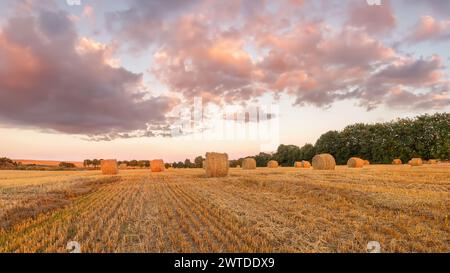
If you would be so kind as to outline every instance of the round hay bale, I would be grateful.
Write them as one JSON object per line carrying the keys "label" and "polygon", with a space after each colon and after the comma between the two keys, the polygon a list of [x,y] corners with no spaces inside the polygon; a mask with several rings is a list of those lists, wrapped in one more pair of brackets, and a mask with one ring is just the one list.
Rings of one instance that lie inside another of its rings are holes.
{"label": "round hay bale", "polygon": [[302,168],[311,168],[311,163],[308,161],[302,161],[301,164]]}
{"label": "round hay bale", "polygon": [[294,165],[295,168],[302,168],[302,162],[295,162]]}
{"label": "round hay bale", "polygon": [[202,168],[206,170],[206,160],[203,160],[202,164]]}
{"label": "round hay bale", "polygon": [[312,165],[315,170],[335,170],[336,164],[334,157],[330,154],[321,154],[314,156],[314,157],[312,161]]}
{"label": "round hay bale", "polygon": [[240,165],[236,165],[236,168],[241,168],[241,166]]}
{"label": "round hay bale", "polygon": [[151,172],[164,172],[165,168],[165,165],[163,160],[161,159],[154,159],[156,160],[151,160],[150,164]]}
{"label": "round hay bale", "polygon": [[270,168],[278,168],[278,162],[274,160],[270,160],[267,164],[267,167]]}
{"label": "round hay bale", "polygon": [[127,164],[123,163],[119,165],[119,169],[127,169],[128,168]]}
{"label": "round hay bale", "polygon": [[402,159],[394,159],[392,162],[393,165],[402,165],[403,164],[401,160]]}
{"label": "round hay bale", "polygon": [[253,158],[245,158],[242,163],[242,168],[245,169],[249,170],[252,169],[256,169],[256,160]]}
{"label": "round hay bale", "polygon": [[370,165],[370,161],[366,160],[364,160],[364,165]]}
{"label": "round hay bale", "polygon": [[118,167],[117,160],[113,159],[108,159],[110,160],[101,160],[101,170],[103,175],[117,175],[119,171]]}
{"label": "round hay bale", "polygon": [[208,177],[223,177],[228,175],[229,168],[228,155],[225,153],[206,153],[205,168],[207,178]]}
{"label": "round hay bale", "polygon": [[413,158],[409,161],[409,165],[414,166],[421,166],[423,163],[421,158]]}
{"label": "round hay bale", "polygon": [[365,165],[363,160],[361,158],[355,157],[351,157],[347,162],[347,166],[350,168],[361,168]]}
{"label": "round hay bale", "polygon": [[429,159],[428,162],[428,164],[433,164],[431,165],[438,164],[438,160],[434,159]]}

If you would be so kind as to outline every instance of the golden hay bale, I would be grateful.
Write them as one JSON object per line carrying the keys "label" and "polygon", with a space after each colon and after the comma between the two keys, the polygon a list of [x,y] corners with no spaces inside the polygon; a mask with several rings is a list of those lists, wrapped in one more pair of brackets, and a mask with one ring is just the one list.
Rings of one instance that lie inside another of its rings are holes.
{"label": "golden hay bale", "polygon": [[438,160],[434,159],[429,159],[428,162],[428,164],[438,164]]}
{"label": "golden hay bale", "polygon": [[421,166],[423,163],[421,158],[413,158],[409,161],[409,165],[414,166]]}
{"label": "golden hay bale", "polygon": [[403,164],[401,160],[402,159],[394,159],[392,162],[393,165],[402,165]]}
{"label": "golden hay bale", "polygon": [[364,165],[364,160],[361,159],[357,157],[351,157],[347,162],[347,166],[350,168],[362,168],[365,164]]}
{"label": "golden hay bale", "polygon": [[278,162],[274,160],[270,160],[267,164],[267,167],[270,168],[278,168]]}
{"label": "golden hay bale", "polygon": [[245,169],[249,170],[252,169],[256,169],[256,160],[253,158],[245,158],[242,163],[242,168]]}
{"label": "golden hay bale", "polygon": [[165,169],[164,161],[161,159],[155,159],[157,160],[152,160],[150,163],[151,172],[163,172]]}
{"label": "golden hay bale", "polygon": [[241,168],[241,166],[240,165],[236,165],[236,168]]}
{"label": "golden hay bale", "polygon": [[302,160],[304,161],[299,162],[295,162],[294,166],[296,167],[294,168],[309,168],[311,167],[311,163],[308,161]]}
{"label": "golden hay bale", "polygon": [[203,160],[202,164],[202,168],[205,169],[206,169],[206,160]]}
{"label": "golden hay bale", "polygon": [[127,169],[128,165],[127,167],[127,164],[123,163],[119,165],[119,169]]}
{"label": "golden hay bale", "polygon": [[370,161],[366,160],[364,160],[364,165],[370,165]]}
{"label": "golden hay bale", "polygon": [[334,157],[330,154],[318,154],[320,155],[315,155],[312,161],[312,165],[315,170],[334,170],[336,166],[336,163]]}
{"label": "golden hay bale", "polygon": [[228,175],[229,168],[228,155],[225,153],[206,153],[205,168],[207,177],[223,177]]}
{"label": "golden hay bale", "polygon": [[311,168],[311,163],[308,161],[302,161],[301,164],[302,164],[302,168]]}
{"label": "golden hay bale", "polygon": [[101,160],[101,168],[102,174],[107,175],[114,175],[118,174],[118,169],[117,160],[113,160],[112,159],[108,160]]}

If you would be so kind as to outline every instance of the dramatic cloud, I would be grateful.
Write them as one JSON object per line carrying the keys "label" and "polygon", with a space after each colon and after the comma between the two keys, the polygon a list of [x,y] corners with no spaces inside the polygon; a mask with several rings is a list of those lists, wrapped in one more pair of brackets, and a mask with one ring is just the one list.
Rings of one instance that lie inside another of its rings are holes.
{"label": "dramatic cloud", "polygon": [[167,28],[167,23],[178,18],[180,14],[189,12],[190,8],[202,2],[198,0],[166,0],[162,1],[158,0],[130,0],[128,9],[121,11],[111,12],[106,15],[107,27],[110,31],[116,34],[119,39],[129,41],[134,50],[139,49],[147,49],[151,42],[157,41],[167,32],[172,30]]}
{"label": "dramatic cloud", "polygon": [[391,48],[385,46],[358,29],[348,27],[334,33],[322,24],[308,23],[301,22],[292,32],[264,38],[266,48],[270,48],[270,52],[259,65],[261,72],[264,76],[264,81],[271,90],[284,91],[296,96],[296,105],[311,104],[319,106],[325,106],[337,100],[352,98],[358,98],[358,93],[355,86],[361,85],[366,77],[368,77],[374,66],[379,66],[388,62],[396,56]]}
{"label": "dramatic cloud", "polygon": [[414,42],[431,41],[441,41],[450,39],[450,20],[446,20],[440,21],[437,20],[431,16],[422,16],[418,24],[414,28],[413,32],[408,39]]}
{"label": "dramatic cloud", "polygon": [[422,110],[443,108],[450,105],[450,99],[448,95],[448,88],[444,90],[434,90],[430,92],[422,94],[417,94],[413,92],[405,90],[402,86],[396,86],[387,92],[385,100],[388,106],[393,107],[404,108],[405,105],[412,105],[413,108]]}
{"label": "dramatic cloud", "polygon": [[[309,20],[302,17],[292,15],[289,10],[300,9],[304,6],[302,2],[283,1],[269,8],[268,5],[248,5],[243,1],[235,1],[214,5],[207,1],[191,3],[186,12],[171,11],[169,18],[157,17],[160,27],[158,36],[152,35],[153,40],[145,39],[158,50],[154,53],[151,72],[172,91],[181,93],[188,100],[201,95],[206,101],[227,102],[237,103],[249,100],[268,92],[276,96],[283,92],[292,95],[298,105],[310,104],[318,106],[326,106],[338,100],[349,99],[360,100],[362,105],[380,105],[394,83],[380,85],[373,90],[373,83],[379,83],[384,74],[377,74],[386,68],[393,69],[395,65],[404,61],[405,57],[399,55],[394,48],[387,45],[378,38],[379,35],[395,28],[397,23],[395,13],[389,1],[384,1],[382,6],[370,6],[365,3],[352,2],[348,6],[349,19],[341,26],[330,26],[325,19],[316,18]],[[398,79],[398,84],[409,86],[429,88],[443,85],[443,66],[439,64],[428,77],[434,78],[413,77]],[[426,69],[420,60],[411,60],[411,67],[402,67],[403,74],[412,70]],[[134,25],[134,29],[141,29],[138,21],[122,18],[122,26]],[[149,8],[141,2],[142,13]],[[382,73],[391,73],[393,77],[395,72],[387,70]],[[366,102],[370,98],[374,98],[374,102]],[[441,107],[442,103],[436,103],[435,107]],[[424,97],[416,96],[418,102]],[[135,44],[137,39],[130,37]],[[437,64],[435,60],[429,65]],[[409,104],[412,108],[417,104]],[[366,93],[374,92],[372,96]]]}
{"label": "dramatic cloud", "polygon": [[[147,85],[155,83],[159,93],[167,91],[187,103],[200,96],[204,101],[222,105],[226,103],[245,104],[256,100],[267,94],[277,97],[288,94],[293,104],[326,107],[339,100],[352,100],[369,110],[382,105],[398,108],[428,109],[441,109],[449,106],[448,91],[447,53],[438,48],[416,51],[417,42],[445,40],[449,37],[449,21],[431,11],[441,6],[445,10],[447,3],[436,0],[427,6],[432,15],[416,14],[414,18],[422,18],[413,30],[398,7],[406,7],[406,3],[385,1],[379,6],[370,6],[364,1],[349,1],[346,5],[339,1],[303,1],[295,0],[275,1],[143,0],[129,0],[103,8],[94,1],[73,14],[58,10],[53,1],[41,1],[47,3],[41,7],[31,0],[26,0],[17,5],[17,15],[3,20],[0,35],[0,122],[76,134],[84,134],[98,140],[159,135],[167,129],[167,115],[177,101],[164,97],[152,96]],[[105,25],[95,24],[98,36],[88,37],[86,21],[93,24],[104,19]]]}
{"label": "dramatic cloud", "polygon": [[369,5],[364,1],[354,1],[350,2],[349,6],[350,8],[349,12],[350,14],[348,23],[353,26],[360,27],[371,33],[381,33],[386,32],[392,30],[396,25],[396,18],[393,10],[391,6],[390,1],[383,0],[381,5]]}
{"label": "dramatic cloud", "polygon": [[[367,81],[362,94],[363,102],[362,104],[366,106],[370,109],[384,102],[389,106],[406,106],[423,109],[427,107],[433,109],[441,109],[449,105],[450,99],[448,93],[449,82],[442,70],[442,61],[438,56],[434,56],[427,60],[423,59],[416,60],[410,59],[406,59],[390,65],[370,77]],[[414,90],[419,90],[419,92],[414,92]]]}
{"label": "dramatic cloud", "polygon": [[43,11],[36,17],[31,16],[10,19],[0,33],[0,120],[4,123],[74,134],[95,135],[106,135],[139,130],[146,131],[151,124],[165,122],[165,114],[173,105],[172,101],[165,97],[148,97],[142,84],[142,75],[132,73],[118,66],[108,47],[88,39],[78,37],[74,27],[67,14],[61,11]]}
{"label": "dramatic cloud", "polygon": [[213,100],[224,98],[232,102],[234,97],[239,100],[243,97],[250,98],[254,94],[248,93],[253,82],[253,63],[249,54],[243,50],[244,42],[238,32],[232,30],[221,32],[215,34],[209,33],[209,29],[197,18],[192,16],[185,16],[173,27],[174,32],[164,47],[155,53],[154,58],[156,65],[153,71],[160,79],[174,90],[183,93],[188,99],[197,96],[202,96],[206,99]]}
{"label": "dramatic cloud", "polygon": [[375,81],[376,84],[396,84],[413,85],[417,87],[424,87],[438,83],[443,76],[443,72],[441,71],[442,65],[441,59],[437,56],[434,56],[428,60],[420,59],[419,60],[407,59],[401,62],[395,63],[388,66],[374,75],[371,79],[371,81]]}

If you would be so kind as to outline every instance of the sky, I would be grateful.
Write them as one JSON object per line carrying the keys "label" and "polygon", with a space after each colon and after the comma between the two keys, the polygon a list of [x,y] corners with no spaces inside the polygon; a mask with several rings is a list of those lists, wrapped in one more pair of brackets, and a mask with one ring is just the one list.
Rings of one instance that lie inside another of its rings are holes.
{"label": "sky", "polygon": [[381,0],[379,5],[369,5],[376,1],[240,0],[221,1],[205,0],[80,0],[80,6],[74,0],[2,0],[0,4],[0,155],[16,159],[67,160],[76,161],[88,158],[116,158],[121,160],[162,158],[170,162],[203,155],[209,151],[226,152],[233,158],[271,151],[280,143],[302,145],[315,142],[320,135],[330,130],[340,130],[349,124],[384,122],[404,117],[412,117],[426,113],[449,112],[450,0]]}

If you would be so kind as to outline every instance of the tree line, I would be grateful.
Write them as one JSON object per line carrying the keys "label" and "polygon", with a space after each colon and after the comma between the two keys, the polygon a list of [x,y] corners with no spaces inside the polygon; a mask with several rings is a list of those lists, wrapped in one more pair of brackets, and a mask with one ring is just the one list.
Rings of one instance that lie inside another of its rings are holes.
{"label": "tree line", "polygon": [[[182,161],[170,163],[165,163],[165,167],[167,168],[171,167],[176,168],[202,168],[203,164],[204,157],[199,156],[194,159],[192,163],[190,159],[185,159],[185,161]],[[126,165],[127,167],[138,168],[149,168],[151,164],[150,160],[130,160],[128,161],[117,161],[118,165]],[[98,168],[101,164],[101,159],[87,159],[83,161],[83,166],[87,168],[89,167]]]}
{"label": "tree line", "polygon": [[[359,157],[374,163],[391,163],[393,159],[400,158],[404,163],[416,156],[426,160],[432,159],[450,160],[450,113],[437,113],[432,115],[425,114],[412,118],[402,118],[390,122],[369,124],[359,123],[347,126],[341,131],[331,130],[321,135],[314,145],[308,143],[301,147],[294,145],[280,145],[275,153],[260,153],[251,157],[255,158],[258,167],[266,167],[269,160],[276,160],[282,166],[293,166],[296,161],[306,160],[311,161],[315,154],[330,153],[335,157],[337,164],[345,164],[350,157]],[[165,164],[167,168],[202,168],[204,156],[197,156],[193,162],[189,159],[182,161]],[[129,167],[149,168],[150,160],[131,160],[129,161],[119,161],[118,164],[124,164]],[[0,158],[0,168],[16,169],[18,164],[9,158]],[[99,167],[102,159],[85,159],[83,167]],[[230,160],[230,167],[242,166],[243,157],[235,160]],[[60,167],[73,168],[74,164],[62,162]]]}
{"label": "tree line", "polygon": [[[269,160],[276,160],[282,166],[293,166],[295,162],[304,160],[311,161],[315,154],[330,153],[335,157],[337,164],[345,164],[350,157],[359,157],[374,163],[391,163],[393,159],[398,158],[405,162],[414,157],[419,157],[426,160],[433,159],[450,160],[450,113],[437,113],[432,115],[426,114],[411,118],[398,119],[390,122],[369,124],[359,123],[347,126],[342,131],[331,130],[321,135],[315,144],[308,143],[300,147],[293,145],[280,145],[275,153],[260,153],[251,157],[255,158],[258,167],[266,167]],[[166,163],[166,167],[181,168],[202,168],[204,156],[197,156],[193,162],[189,159],[182,161],[170,163]],[[125,164],[131,167],[150,167],[150,161],[144,160],[133,160],[129,161],[120,161],[119,164]],[[230,167],[242,166],[243,158],[230,160]],[[92,166],[96,167],[100,165],[100,160],[85,160],[85,166]]]}
{"label": "tree line", "polygon": [[[281,166],[292,166],[297,161],[306,160],[311,161],[315,154],[330,153],[335,157],[337,164],[345,164],[350,157],[359,157],[374,163],[380,163],[384,164],[391,163],[393,159],[398,158],[407,163],[411,158],[418,157],[426,160],[433,159],[450,160],[450,113],[437,113],[432,115],[425,114],[412,118],[404,118],[389,122],[370,124],[359,123],[347,126],[341,131],[332,130],[321,135],[314,145],[306,144],[301,147],[293,145],[280,145],[275,153],[261,153],[254,156],[258,167],[266,167],[268,160],[276,160]],[[241,165],[243,158],[230,161],[230,166]]]}

